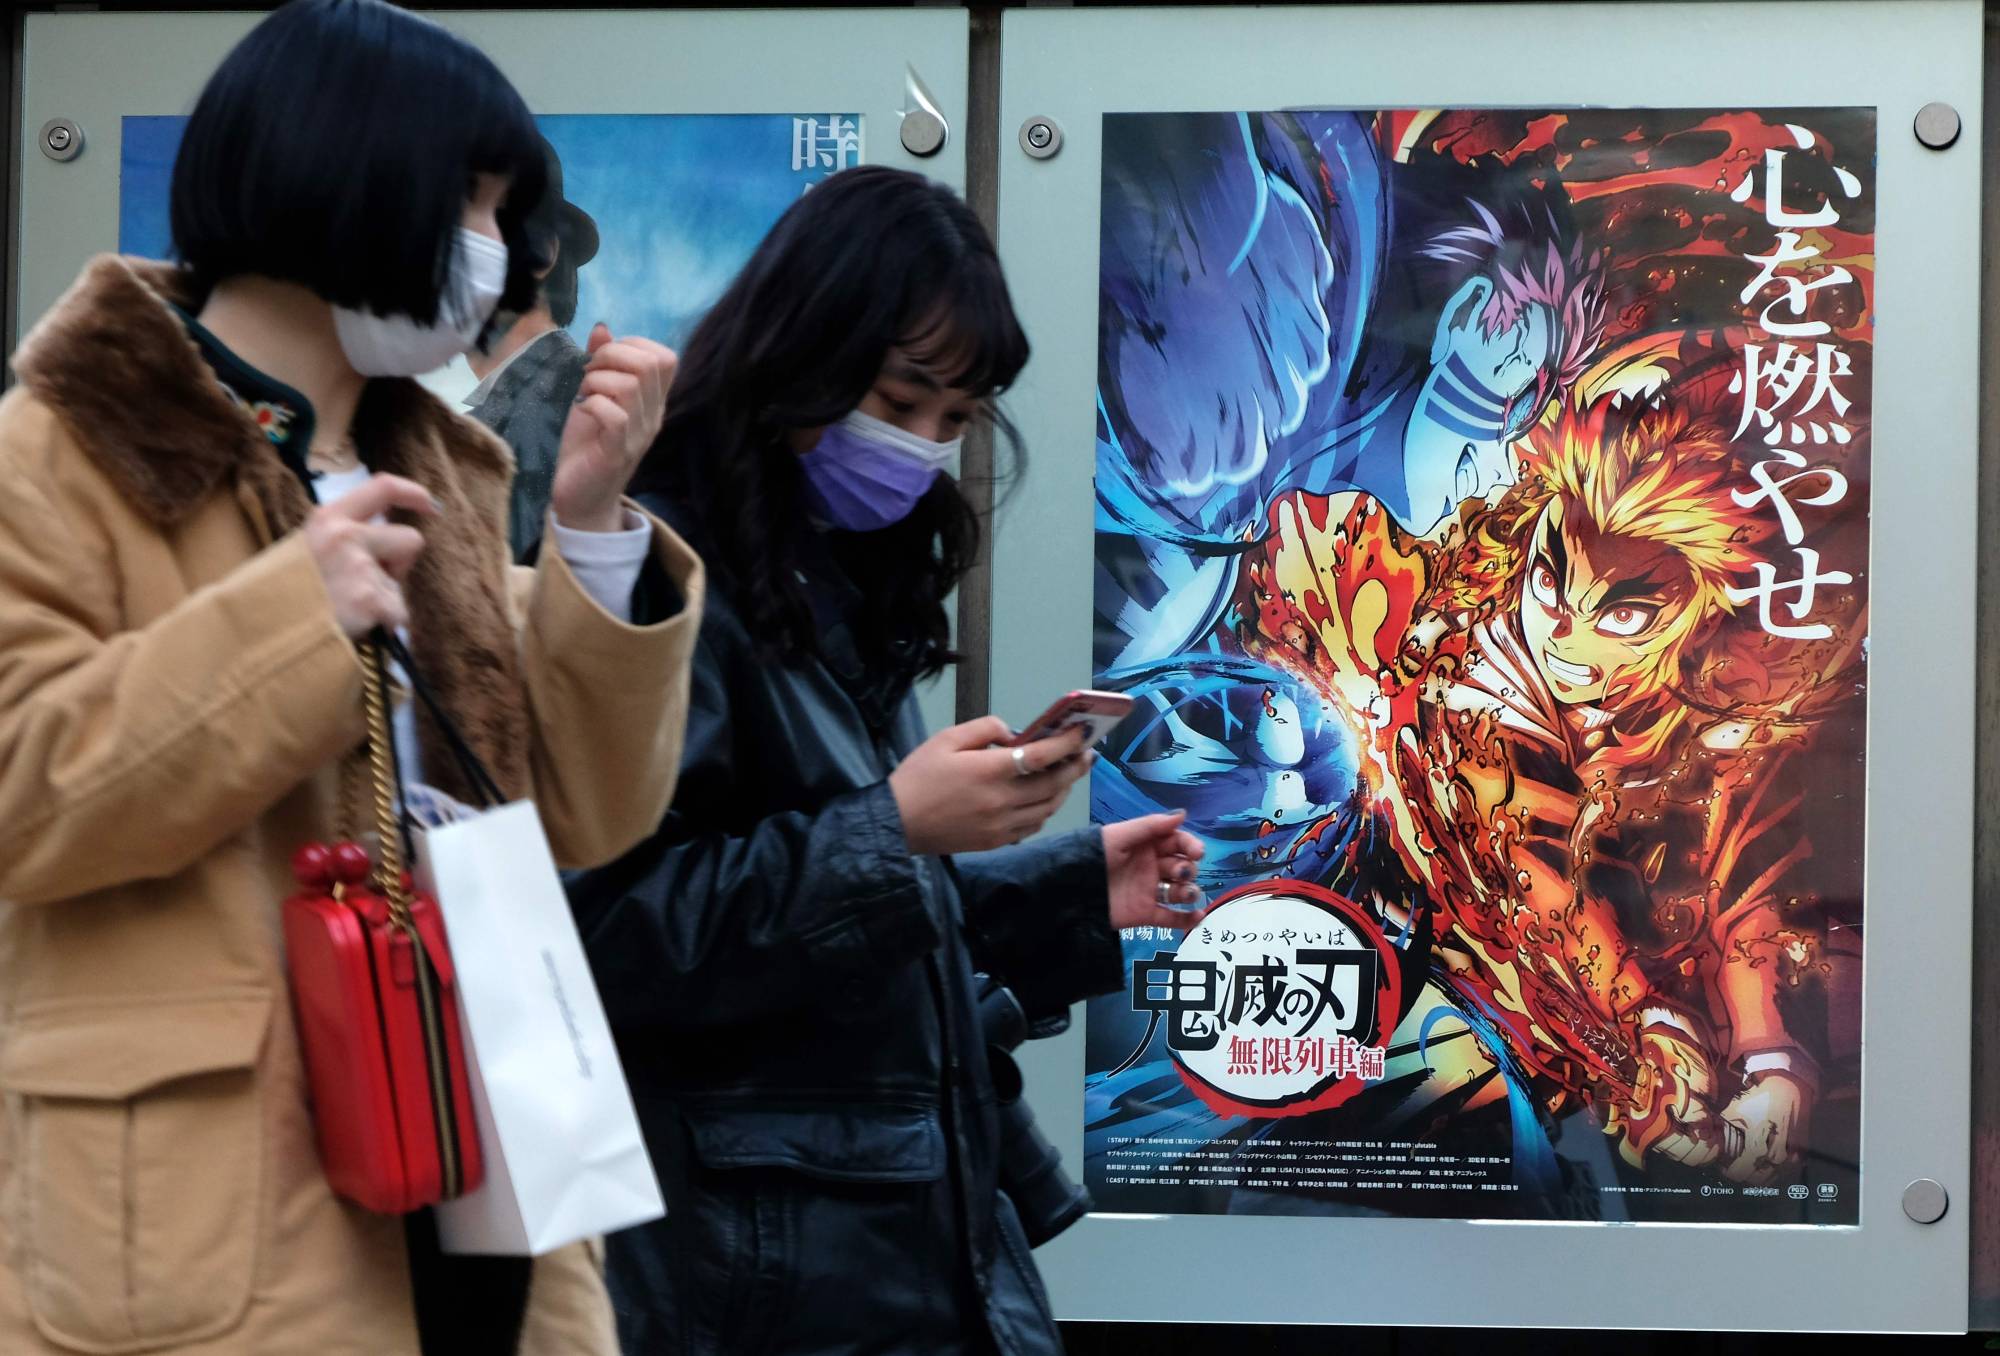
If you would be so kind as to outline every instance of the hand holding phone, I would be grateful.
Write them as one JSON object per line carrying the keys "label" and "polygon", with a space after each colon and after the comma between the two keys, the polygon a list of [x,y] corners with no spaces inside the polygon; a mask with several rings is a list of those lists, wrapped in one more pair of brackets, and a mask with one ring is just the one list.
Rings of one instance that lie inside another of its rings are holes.
{"label": "hand holding phone", "polygon": [[919,855],[942,855],[995,848],[1021,841],[1039,830],[1090,766],[1080,728],[1016,748],[1006,747],[1012,732],[1003,720],[990,716],[941,731],[911,752],[889,777],[909,849]]}
{"label": "hand holding phone", "polygon": [[1124,694],[1093,690],[1076,690],[1056,700],[1034,721],[1005,743],[1008,748],[1028,745],[1072,727],[1082,727],[1086,730],[1085,747],[1094,746],[1110,734],[1133,711],[1133,698]]}

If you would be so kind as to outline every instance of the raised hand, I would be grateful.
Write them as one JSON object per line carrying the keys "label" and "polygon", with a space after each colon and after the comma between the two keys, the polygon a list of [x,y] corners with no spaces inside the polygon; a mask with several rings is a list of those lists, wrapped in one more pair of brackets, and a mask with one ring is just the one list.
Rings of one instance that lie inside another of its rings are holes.
{"label": "raised hand", "polygon": [[557,520],[566,527],[586,531],[618,531],[624,524],[619,502],[640,460],[660,432],[679,359],[675,352],[651,340],[637,337],[615,338],[601,322],[592,329],[587,346],[589,362],[578,397],[563,430],[551,496]]}
{"label": "raised hand", "polygon": [[1184,830],[1185,812],[1143,817],[1105,826],[1103,833],[1109,879],[1109,918],[1114,929],[1147,926],[1185,929],[1197,921],[1207,910],[1189,907],[1200,903],[1202,894],[1195,882],[1197,865],[1206,851],[1199,839]]}

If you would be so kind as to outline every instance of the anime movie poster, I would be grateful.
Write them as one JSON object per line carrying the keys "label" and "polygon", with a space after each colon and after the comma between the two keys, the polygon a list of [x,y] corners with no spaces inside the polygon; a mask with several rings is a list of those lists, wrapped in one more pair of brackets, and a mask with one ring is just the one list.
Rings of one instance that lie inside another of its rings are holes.
{"label": "anime movie poster", "polygon": [[1875,118],[1871,109],[1127,113],[1104,119],[1095,583],[1098,685],[1134,694],[1137,712],[1106,746],[1091,795],[1098,820],[1181,809],[1208,846],[1202,881],[1216,908],[1192,930],[1127,933],[1128,988],[1093,1003],[1088,1021],[1086,1178],[1100,1210],[1836,1225],[1857,1223]]}

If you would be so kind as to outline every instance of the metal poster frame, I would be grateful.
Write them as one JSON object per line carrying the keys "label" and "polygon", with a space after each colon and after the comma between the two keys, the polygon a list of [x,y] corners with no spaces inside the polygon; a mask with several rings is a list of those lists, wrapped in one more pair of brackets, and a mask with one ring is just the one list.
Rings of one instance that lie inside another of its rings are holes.
{"label": "metal poster frame", "polygon": [[[1064,1319],[1771,1330],[1964,1331],[1967,1309],[1975,584],[1977,557],[1981,8],[1976,2],[1810,3],[1393,5],[1318,9],[1011,10],[1004,23],[999,242],[1037,356],[1009,403],[1034,454],[1033,469],[1001,509],[994,552],[992,700],[1002,713],[1037,709],[1051,687],[1081,685],[1090,674],[1094,399],[1101,119],[1106,112],[1603,106],[1621,108],[1875,107],[1878,120],[1878,291],[1865,868],[1870,933],[1864,965],[1861,1210],[1858,1227],[1554,1224],[1236,1215],[1093,1216],[1042,1252],[1057,1314]],[[1075,1168],[1082,1145],[1082,1037],[1077,1031],[1024,1052],[1041,1122]],[[1936,100],[1958,109],[1965,130],[1950,150],[1927,149],[1911,131],[1918,109]],[[1904,1213],[1905,1188],[1923,1178],[1942,1184],[1952,1204],[1939,1222],[1921,1225]],[[1060,129],[1058,153],[1040,157],[1014,135],[1042,117]]]}

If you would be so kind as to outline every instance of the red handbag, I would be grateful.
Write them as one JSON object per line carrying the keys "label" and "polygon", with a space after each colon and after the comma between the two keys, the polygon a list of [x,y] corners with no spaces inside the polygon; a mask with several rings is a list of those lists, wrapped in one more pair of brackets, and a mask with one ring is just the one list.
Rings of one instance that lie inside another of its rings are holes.
{"label": "red handbag", "polygon": [[455,990],[455,978],[442,917],[434,899],[415,890],[403,866],[404,837],[381,649],[372,641],[361,645],[380,864],[356,841],[306,845],[294,856],[299,891],[282,908],[290,985],[308,1077],[316,1137],[324,1170],[335,1192],[377,1213],[406,1213],[474,1190],[483,1175]]}

